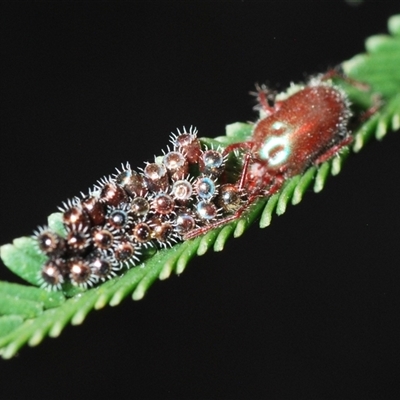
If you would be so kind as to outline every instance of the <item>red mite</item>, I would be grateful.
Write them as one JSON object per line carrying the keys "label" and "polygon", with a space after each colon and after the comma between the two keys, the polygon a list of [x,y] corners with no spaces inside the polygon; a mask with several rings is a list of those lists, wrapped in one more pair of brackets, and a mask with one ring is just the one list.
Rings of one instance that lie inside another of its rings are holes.
{"label": "red mite", "polygon": [[[268,198],[282,188],[289,178],[305,172],[310,166],[319,164],[335,156],[341,148],[353,141],[347,126],[351,115],[349,101],[340,88],[331,83],[328,79],[337,74],[333,71],[300,87],[291,87],[289,91],[273,98],[264,88],[259,90],[258,97],[263,114],[254,127],[252,135],[248,141],[231,144],[222,152],[217,149],[202,150],[196,135],[197,131],[192,129],[172,135],[173,150],[164,155],[162,163],[147,163],[142,173],[135,173],[127,163],[117,175],[99,180],[95,191],[90,190],[89,195],[80,200],[76,198],[65,203],[61,210],[68,237],[64,240],[48,228],[40,228],[34,234],[40,254],[45,255],[50,259],[41,267],[38,282],[47,290],[62,290],[62,285],[67,282],[84,289],[114,276],[116,271],[124,267],[129,268],[141,261],[142,249],[160,248],[171,246],[177,241],[191,239],[239,218],[260,197]],[[242,163],[235,178],[225,168],[229,153],[237,152],[236,159],[241,158]],[[94,218],[87,204],[95,202],[98,206],[98,218]],[[189,167],[199,172],[195,180],[190,176]],[[183,197],[175,190],[180,184],[185,190]],[[140,191],[131,189],[136,182],[139,186]],[[77,222],[71,223],[72,216],[79,217]],[[182,224],[182,217],[190,224]],[[99,259],[99,266],[92,262]]]}
{"label": "red mite", "polygon": [[191,231],[186,234],[185,239],[193,238],[203,234],[212,229],[239,218],[246,209],[259,197],[269,197],[278,191],[287,179],[303,172],[312,165],[317,165],[331,158],[352,141],[352,137],[348,130],[348,123],[351,115],[349,102],[345,94],[337,87],[330,83],[324,81],[324,77],[311,80],[309,84],[282,101],[276,101],[272,107],[268,105],[265,92],[259,91],[259,101],[266,115],[255,124],[252,136],[249,141],[233,144],[227,147],[223,153],[227,154],[238,149],[245,151],[241,175],[236,185],[237,189],[247,200],[234,214],[210,224]]}

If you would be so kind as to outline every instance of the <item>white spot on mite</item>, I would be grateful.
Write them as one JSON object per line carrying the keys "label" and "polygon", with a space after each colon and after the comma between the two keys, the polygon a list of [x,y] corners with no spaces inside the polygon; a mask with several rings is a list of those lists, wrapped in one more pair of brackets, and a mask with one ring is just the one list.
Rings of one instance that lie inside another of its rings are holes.
{"label": "white spot on mite", "polygon": [[261,148],[259,153],[261,159],[268,161],[271,166],[275,166],[280,164],[286,161],[290,154],[289,135],[285,135],[283,136],[270,136],[265,142]]}

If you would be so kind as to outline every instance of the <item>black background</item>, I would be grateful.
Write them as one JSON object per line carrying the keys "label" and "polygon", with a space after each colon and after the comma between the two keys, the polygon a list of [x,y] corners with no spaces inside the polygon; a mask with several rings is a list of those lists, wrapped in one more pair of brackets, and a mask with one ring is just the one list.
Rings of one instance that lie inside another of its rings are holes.
{"label": "black background", "polygon": [[[339,176],[329,180],[324,191],[317,195],[310,192],[299,206],[291,207],[266,230],[253,226],[242,238],[230,241],[223,253],[211,253],[193,260],[180,277],[173,276],[165,282],[157,282],[141,302],[126,300],[119,306],[92,313],[81,327],[67,327],[58,339],[46,339],[38,348],[23,348],[15,359],[0,362],[0,398],[82,398],[86,397],[179,398],[397,398],[400,367],[400,283],[399,260],[400,217],[398,199],[400,137],[391,133],[381,143],[373,141],[360,154],[350,158]],[[278,88],[333,66],[364,50],[364,39],[369,35],[386,32],[387,17],[400,11],[397,2],[367,2],[357,8],[341,1],[146,2],[52,3],[1,3],[1,19],[1,217],[0,244],[10,242],[13,238],[30,234],[63,200],[72,197],[127,160],[137,167],[167,146],[169,133],[182,125],[198,127],[200,137],[222,135],[226,124],[238,121],[255,120],[254,101],[248,94],[256,82],[268,82]],[[4,266],[0,272],[1,280],[15,279]]]}

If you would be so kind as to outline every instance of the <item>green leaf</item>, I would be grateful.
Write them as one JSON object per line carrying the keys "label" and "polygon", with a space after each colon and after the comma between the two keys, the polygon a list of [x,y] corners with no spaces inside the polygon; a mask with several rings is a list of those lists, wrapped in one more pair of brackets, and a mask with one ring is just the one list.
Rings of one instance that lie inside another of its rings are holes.
{"label": "green leaf", "polygon": [[[221,252],[230,236],[240,237],[256,219],[260,219],[260,227],[265,227],[269,225],[274,214],[281,215],[286,211],[289,204],[297,204],[301,201],[307,189],[312,185],[315,193],[323,189],[329,176],[339,174],[343,163],[350,154],[350,148],[341,150],[339,155],[318,167],[311,167],[302,175],[288,180],[279,192],[267,199],[263,198],[254,203],[242,217],[192,240],[181,243],[166,250],[159,251],[142,264],[127,271],[124,275],[108,281],[101,285],[82,293],[75,288],[65,287],[63,293],[50,293],[35,287],[0,282],[0,350],[3,358],[11,358],[24,344],[37,345],[46,336],[57,337],[68,323],[76,325],[82,323],[90,311],[110,305],[118,305],[125,297],[130,296],[135,300],[141,299],[156,279],[167,279],[172,273],[181,274],[192,257],[204,254],[211,249]],[[363,91],[345,82],[340,83],[350,97],[357,113],[373,105],[373,95],[380,95],[383,99],[384,105],[367,120],[353,133],[354,141],[350,147],[357,153],[373,136],[380,141],[387,133],[400,128],[400,15],[389,18],[389,35],[373,36],[366,41],[367,53],[358,55],[343,63],[344,72],[350,77],[358,81],[364,82],[370,86],[369,90]],[[19,238],[8,244],[1,247],[1,257],[6,265],[17,275],[34,285],[38,285],[38,273],[45,258],[39,254],[32,238]],[[213,139],[201,138],[202,143],[209,147],[225,147],[230,144],[247,140],[252,134],[252,124],[236,123],[228,126],[225,135]],[[61,235],[65,234],[60,215],[56,213],[49,217],[49,226]],[[232,156],[228,162],[233,164],[238,161]]]}
{"label": "green leaf", "polygon": [[367,53],[358,55],[343,63],[343,69],[347,75],[361,82],[365,82],[369,84],[374,92],[382,94],[385,97],[389,98],[397,95],[400,84],[400,54],[399,50],[400,44],[400,35],[399,30],[400,22],[400,16],[397,15],[390,18],[388,22],[389,31],[393,35],[377,35],[369,37],[365,43]]}
{"label": "green leaf", "polygon": [[2,333],[2,337],[13,331],[21,325],[22,325],[23,321],[24,321],[23,317],[22,317],[18,315],[5,315],[0,317],[0,332]]}
{"label": "green leaf", "polygon": [[8,244],[1,246],[0,251],[1,258],[6,266],[17,275],[23,279],[34,285],[38,285],[38,273],[40,266],[46,261],[46,257],[38,252],[34,239],[27,237],[22,237],[14,240],[12,244]]}
{"label": "green leaf", "polygon": [[45,290],[36,288],[31,286],[25,286],[17,284],[6,282],[0,281],[0,295],[5,295],[14,297],[15,299],[32,301],[34,302],[41,303],[45,309],[57,307],[62,304],[65,300],[65,296],[60,292],[49,292]]}
{"label": "green leaf", "polygon": [[62,237],[66,238],[66,232],[62,219],[62,213],[52,213],[48,218],[48,225],[50,229]]}
{"label": "green leaf", "polygon": [[[44,255],[40,253],[34,239],[30,237],[22,237],[14,240],[12,244],[7,244],[0,247],[0,256],[6,266],[17,275],[28,282],[34,285],[39,285],[38,279],[41,266],[48,259]],[[61,236],[65,238],[65,229],[62,222],[62,213],[53,213],[48,218],[48,224],[50,228]]]}

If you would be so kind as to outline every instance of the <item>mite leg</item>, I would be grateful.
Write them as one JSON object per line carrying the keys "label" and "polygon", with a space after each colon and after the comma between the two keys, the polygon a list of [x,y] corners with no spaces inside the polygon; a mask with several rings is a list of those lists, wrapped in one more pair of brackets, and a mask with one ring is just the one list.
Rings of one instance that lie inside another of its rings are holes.
{"label": "mite leg", "polygon": [[264,191],[259,189],[254,190],[249,196],[244,205],[239,208],[234,214],[226,217],[222,219],[209,224],[209,225],[198,228],[193,230],[189,232],[184,235],[183,239],[186,240],[192,239],[204,234],[214,229],[240,218],[243,214],[258,198],[263,197],[269,197],[276,193],[282,186],[284,184],[285,180],[283,176],[279,176],[275,178],[275,182],[270,186],[268,190]]}
{"label": "mite leg", "polygon": [[318,165],[328,160],[337,154],[341,149],[349,144],[353,141],[353,136],[349,136],[345,138],[340,142],[326,151],[326,152],[320,155],[313,163],[314,165]]}
{"label": "mite leg", "polygon": [[239,182],[238,189],[241,190],[244,188],[245,183],[247,175],[247,172],[250,160],[251,157],[249,153],[246,153],[244,159],[241,175]]}
{"label": "mite leg", "polygon": [[370,86],[367,84],[363,82],[358,81],[349,77],[345,75],[341,69],[332,69],[328,71],[321,77],[321,81],[325,81],[329,80],[333,78],[337,78],[362,91],[366,92],[370,90]]}
{"label": "mite leg", "polygon": [[253,108],[256,110],[262,109],[268,116],[274,113],[278,110],[280,106],[280,102],[275,102],[276,93],[270,91],[266,85],[261,85],[256,84],[256,92],[250,92],[250,94],[256,96],[259,104]]}
{"label": "mite leg", "polygon": [[[225,156],[231,152],[239,149],[252,151],[251,150],[253,143],[254,142],[240,142],[227,146],[223,152],[223,156]],[[244,154],[244,159],[241,174],[239,181],[238,189],[241,190],[244,186],[248,168],[250,162],[251,156],[249,152],[248,152]]]}
{"label": "mite leg", "polygon": [[232,151],[239,150],[247,150],[251,151],[252,145],[253,147],[253,142],[249,141],[245,141],[247,142],[242,142],[234,143],[228,146],[224,149],[223,154],[225,156],[232,152]]}
{"label": "mite leg", "polygon": [[[337,78],[343,81],[357,89],[363,92],[367,92],[371,90],[371,86],[366,83],[358,81],[349,77],[345,75],[343,71],[339,68],[340,69],[332,69],[325,73],[320,79],[323,81],[329,80],[333,78]],[[368,109],[364,111],[358,119],[360,123],[364,122],[378,111],[383,106],[384,102],[382,98],[379,94],[373,94],[371,97],[371,105]]]}
{"label": "mite leg", "polygon": [[[201,227],[193,230],[185,234],[183,238],[185,240],[192,239],[196,237],[204,234],[211,230],[228,223],[236,219],[240,218],[243,212],[248,208],[250,204],[254,202],[257,196],[250,196],[245,205],[241,206],[234,214],[226,217],[220,220],[213,222],[206,226]],[[247,173],[248,168],[251,157],[249,153],[246,153],[243,164],[241,175],[237,186],[239,190],[243,190],[245,184]],[[239,143],[229,146],[225,149],[225,153],[227,154],[232,151],[239,148],[247,147],[247,142]]]}
{"label": "mite leg", "polygon": [[380,109],[384,104],[384,102],[380,94],[374,94],[372,97],[372,105],[360,115],[359,119],[358,117],[360,123],[364,122],[380,110]]}
{"label": "mite leg", "polygon": [[232,215],[211,223],[209,225],[194,229],[190,231],[183,236],[183,240],[188,240],[193,239],[210,231],[226,224],[240,218],[241,216],[258,197],[260,197],[260,194],[250,196],[245,205],[241,207]]}

